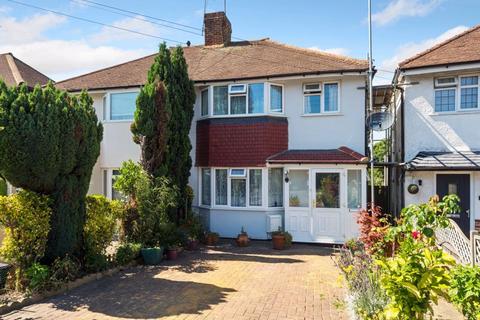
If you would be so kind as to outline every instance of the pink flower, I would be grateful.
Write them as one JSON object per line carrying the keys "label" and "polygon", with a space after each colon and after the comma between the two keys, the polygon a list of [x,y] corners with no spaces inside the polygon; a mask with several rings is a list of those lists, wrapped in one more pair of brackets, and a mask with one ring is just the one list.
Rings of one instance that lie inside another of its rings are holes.
{"label": "pink flower", "polygon": [[411,234],[414,239],[419,239],[421,237],[421,233],[418,231],[413,231],[412,234]]}

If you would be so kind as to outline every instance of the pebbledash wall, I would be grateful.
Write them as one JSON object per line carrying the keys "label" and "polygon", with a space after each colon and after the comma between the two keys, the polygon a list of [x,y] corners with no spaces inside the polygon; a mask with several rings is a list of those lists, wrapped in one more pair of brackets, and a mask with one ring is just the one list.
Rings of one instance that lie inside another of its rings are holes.
{"label": "pebbledash wall", "polygon": [[[365,129],[364,125],[365,111],[364,75],[354,74],[352,75],[337,75],[268,80],[284,86],[284,112],[280,115],[271,115],[267,114],[236,117],[200,117],[201,97],[200,90],[204,85],[196,85],[197,98],[190,136],[193,148],[191,154],[194,165],[250,168],[255,167],[266,167],[265,158],[284,149],[336,149],[344,145],[365,155]],[[258,209],[238,208],[229,208],[221,209],[202,207],[199,202],[199,167],[193,166],[190,178],[190,184],[194,191],[193,207],[201,214],[212,231],[220,230],[221,236],[234,237],[239,233],[241,225],[245,227],[252,238],[266,239],[269,228],[267,215],[283,215],[283,208],[270,208],[266,206]],[[111,183],[112,171],[120,167],[123,161],[131,159],[137,162],[140,158],[140,147],[133,143],[130,130],[131,121],[103,121],[104,129],[104,138],[101,144],[101,153],[93,171],[89,192],[112,196]],[[303,83],[336,81],[340,84],[339,95],[339,112],[334,114],[303,115],[304,104]],[[94,100],[94,106],[99,119],[103,119],[104,95],[110,93],[139,91],[138,87],[132,89],[89,92]],[[233,148],[237,145],[244,145],[244,156],[239,149],[236,157],[225,158],[222,152],[212,153],[212,141],[218,144],[216,150]],[[250,140],[240,143],[235,137],[235,123],[237,123],[237,130],[241,127],[252,135]],[[257,155],[252,159],[245,159],[247,153]],[[226,122],[234,125],[229,128],[221,128]],[[267,170],[263,170],[263,181],[267,180]],[[268,145],[272,149],[266,150],[262,149],[262,145]],[[240,83],[263,82],[257,81],[236,81]],[[265,138],[261,141],[257,138],[259,134]],[[268,201],[264,195],[264,204]]]}
{"label": "pebbledash wall", "polygon": [[[424,75],[406,76],[405,83],[414,83],[406,87],[404,99],[405,109],[405,161],[409,161],[421,151],[480,151],[480,133],[479,129],[480,119],[480,111],[461,111],[437,113],[434,109],[434,74]],[[405,175],[405,204],[419,203],[426,202],[431,196],[436,194],[436,182],[435,172],[407,171]],[[471,174],[471,202],[470,207],[475,213],[474,222],[472,218],[472,227],[480,228],[480,171],[465,171]],[[470,75],[471,71],[453,71],[446,73],[435,73],[435,77]],[[418,193],[414,195],[410,194],[406,189],[410,183],[418,183],[418,179],[423,181]]]}

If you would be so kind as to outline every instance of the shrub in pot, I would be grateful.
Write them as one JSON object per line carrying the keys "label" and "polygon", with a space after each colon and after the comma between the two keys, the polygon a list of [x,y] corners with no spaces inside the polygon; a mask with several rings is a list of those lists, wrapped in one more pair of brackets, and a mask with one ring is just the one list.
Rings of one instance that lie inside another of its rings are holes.
{"label": "shrub in pot", "polygon": [[278,231],[275,231],[271,233],[273,248],[277,250],[283,250],[291,246],[292,238],[291,234],[286,231],[284,231],[279,227]]}
{"label": "shrub in pot", "polygon": [[181,231],[177,228],[175,224],[170,223],[165,225],[161,241],[166,248],[166,255],[168,260],[173,260],[177,259],[180,248],[180,246],[182,235]]}
{"label": "shrub in pot", "polygon": [[236,240],[236,244],[240,247],[245,247],[249,245],[250,241],[250,240],[247,233],[244,229],[243,226],[239,235],[238,233],[238,235]]}
{"label": "shrub in pot", "polygon": [[203,226],[198,215],[191,215],[188,219],[187,217],[184,227],[186,229],[187,233],[186,241],[185,245],[186,249],[192,251],[197,249],[199,244],[199,241],[204,233]]}
{"label": "shrub in pot", "polygon": [[212,246],[217,244],[219,238],[219,234],[215,232],[207,232],[205,236],[205,244],[209,246]]}

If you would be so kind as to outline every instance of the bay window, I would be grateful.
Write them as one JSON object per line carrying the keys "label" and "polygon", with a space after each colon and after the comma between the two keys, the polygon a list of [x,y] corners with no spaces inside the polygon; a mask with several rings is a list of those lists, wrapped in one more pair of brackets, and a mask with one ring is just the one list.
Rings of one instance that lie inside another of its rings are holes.
{"label": "bay window", "polygon": [[275,112],[282,113],[283,111],[283,87],[284,86],[271,84],[270,87],[270,110],[271,112]]}
{"label": "bay window", "polygon": [[234,207],[246,207],[246,178],[231,177],[230,182],[231,180],[231,206]]}
{"label": "bay window", "polygon": [[250,169],[249,172],[249,205],[252,206],[262,206],[262,170],[260,169]]}
{"label": "bay window", "polygon": [[228,199],[227,197],[228,189],[227,185],[228,181],[228,173],[227,169],[216,169],[215,172],[215,204],[218,205],[224,206],[228,205]]}
{"label": "bay window", "polygon": [[201,116],[204,116],[208,115],[208,109],[209,103],[208,105],[209,97],[208,99],[209,93],[209,92],[208,88],[201,91]]}
{"label": "bay window", "polygon": [[264,111],[264,84],[262,83],[255,83],[253,84],[249,84],[248,87],[248,114],[263,113]]}
{"label": "bay window", "polygon": [[201,185],[201,204],[204,205],[210,205],[211,203],[211,169],[207,168],[202,168]]}

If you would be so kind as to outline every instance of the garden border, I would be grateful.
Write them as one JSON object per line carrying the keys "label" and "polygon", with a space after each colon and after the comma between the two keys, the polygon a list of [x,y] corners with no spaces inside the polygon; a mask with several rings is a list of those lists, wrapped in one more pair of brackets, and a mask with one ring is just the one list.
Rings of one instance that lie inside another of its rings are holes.
{"label": "garden border", "polygon": [[46,299],[62,294],[81,286],[113,275],[119,272],[138,265],[136,261],[131,262],[131,263],[121,266],[116,267],[103,271],[86,275],[82,277],[72,281],[66,283],[58,289],[35,294],[17,301],[14,301],[3,306],[0,306],[0,316],[8,313],[39,302]]}

